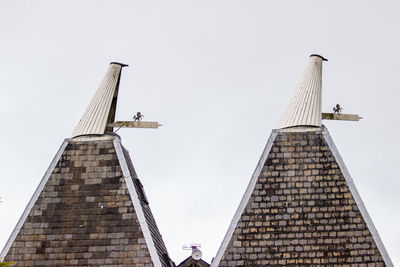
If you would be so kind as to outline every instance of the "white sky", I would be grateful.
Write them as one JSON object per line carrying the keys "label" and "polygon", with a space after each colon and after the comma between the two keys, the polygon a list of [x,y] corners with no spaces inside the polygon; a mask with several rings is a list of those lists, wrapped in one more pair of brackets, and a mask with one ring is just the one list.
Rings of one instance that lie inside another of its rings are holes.
{"label": "white sky", "polygon": [[129,120],[139,110],[147,120],[156,120],[164,125],[158,130],[121,129],[119,133],[140,177],[171,258],[178,263],[191,254],[181,246],[194,242],[202,244],[203,258],[209,262],[214,257],[244,192],[272,129],[277,125],[312,53],[319,53],[330,60],[323,65],[323,110],[329,112],[336,103],[340,103],[346,113],[359,113],[364,119],[360,122],[325,122],[351,174],[376,227],[395,265],[400,265],[399,173],[400,157],[398,105],[399,101],[400,18],[398,1],[272,1],[202,0],[130,1],[0,1],[0,8],[0,148],[1,175],[0,180],[0,250],[5,243],[64,138],[69,137],[102,79],[111,61],[118,61],[132,65],[123,70],[117,114],[118,120]]}

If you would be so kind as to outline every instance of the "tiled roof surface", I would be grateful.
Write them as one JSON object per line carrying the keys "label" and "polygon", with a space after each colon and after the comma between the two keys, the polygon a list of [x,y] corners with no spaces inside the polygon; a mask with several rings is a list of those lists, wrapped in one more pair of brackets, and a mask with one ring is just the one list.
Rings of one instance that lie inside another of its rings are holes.
{"label": "tiled roof surface", "polygon": [[[266,156],[261,159],[259,173],[253,178],[241,204],[242,210],[238,210],[222,245],[212,266],[252,266],[323,265],[368,264],[368,266],[385,266],[383,256],[387,254],[377,234],[373,236],[376,231],[366,212],[365,207],[357,205],[360,201],[355,189],[350,190],[349,179],[344,177],[343,171],[325,139],[329,133],[321,129],[309,132],[274,132],[265,151]],[[386,259],[386,265],[391,266],[390,259]]]}
{"label": "tiled roof surface", "polygon": [[[161,266],[155,263],[151,251],[157,250],[160,259],[156,258],[157,262],[161,262],[163,267],[169,266],[165,247],[157,228],[147,202],[141,196],[139,206],[144,208],[145,220],[138,215],[142,212],[137,210],[127,183],[131,178],[124,175],[121,164],[126,164],[117,156],[116,149],[120,139],[116,136],[102,136],[103,140],[81,141],[73,139],[67,140],[67,144],[53,169],[49,170],[49,176],[44,178],[44,188],[38,191],[37,200],[33,197],[28,209],[26,218],[21,219],[8,243],[10,249],[4,252],[6,261],[15,261],[17,266],[106,266]],[[123,159],[130,167],[138,195],[145,195],[134,170],[129,156],[126,152]],[[145,223],[149,225],[156,249],[153,247],[144,233]]]}

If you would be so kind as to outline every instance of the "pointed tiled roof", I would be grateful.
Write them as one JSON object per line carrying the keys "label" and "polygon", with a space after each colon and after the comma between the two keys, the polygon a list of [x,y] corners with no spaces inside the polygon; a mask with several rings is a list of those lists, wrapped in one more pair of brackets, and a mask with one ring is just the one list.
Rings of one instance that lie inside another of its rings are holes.
{"label": "pointed tiled roof", "polygon": [[118,92],[122,67],[129,66],[121,63],[111,62],[107,72],[103,80],[97,90],[93,98],[72,134],[73,137],[84,135],[102,135],[107,131],[112,133],[112,129],[107,129],[106,124],[114,122],[117,102]]}
{"label": "pointed tiled roof", "polygon": [[323,57],[312,55],[302,80],[283,117],[278,130],[273,130],[239,206],[214,260],[211,267],[236,266],[298,266],[370,264],[374,266],[394,266],[361,199],[346,167],[327,130],[321,124],[321,66]]}
{"label": "pointed tiled roof", "polygon": [[120,138],[116,135],[103,135],[98,137],[67,139],[59,150],[0,255],[8,261],[15,261],[17,266],[37,266],[78,265],[82,266],[119,265],[130,266],[138,264],[149,264],[160,267],[170,267],[170,262],[167,251],[151,211],[141,183],[137,176],[127,150],[121,145]]}
{"label": "pointed tiled roof", "polygon": [[313,131],[291,132],[277,130],[273,131],[246,191],[216,256],[211,266],[275,266],[292,265],[363,264],[372,263],[378,266],[393,266],[390,259],[349,174],[327,130],[320,127]]}
{"label": "pointed tiled roof", "polygon": [[53,160],[2,251],[0,257],[8,261],[15,261],[17,266],[142,266],[171,267],[171,262],[152,213],[142,185],[136,173],[128,152],[122,145],[118,135],[106,132],[106,123],[114,120],[116,103],[121,69],[124,65],[112,62],[100,87],[70,139],[66,139]]}
{"label": "pointed tiled roof", "polygon": [[314,126],[319,127],[322,125],[321,120],[322,92],[322,61],[326,61],[326,59],[318,55],[312,54],[309,61],[302,78],[278,126],[279,129],[297,126]]}

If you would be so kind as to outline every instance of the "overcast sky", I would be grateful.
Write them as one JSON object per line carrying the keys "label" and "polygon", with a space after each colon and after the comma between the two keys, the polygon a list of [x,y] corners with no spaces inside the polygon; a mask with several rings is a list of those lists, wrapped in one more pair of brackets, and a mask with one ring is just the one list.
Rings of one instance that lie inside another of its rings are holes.
{"label": "overcast sky", "polygon": [[323,110],[329,112],[337,102],[344,108],[344,112],[360,114],[364,119],[359,122],[325,122],[382,239],[395,265],[400,265],[399,167],[400,163],[399,114],[400,5],[398,1],[269,1],[203,0],[129,1],[0,1],[0,117],[2,125],[0,135],[0,197],[0,250],[4,245],[63,140],[70,136],[106,72],[110,61],[119,61],[131,65],[123,69],[117,113],[117,120],[129,120],[139,110],[147,120],[159,121],[163,126],[159,129],[120,129],[121,141],[129,151],[137,172],[145,188],[152,210],[172,259],[178,264],[191,254],[181,247],[194,242],[202,244],[203,258],[209,262],[214,257],[245,190],[272,129],[276,127],[300,79],[311,53],[319,53],[330,60],[323,65]]}

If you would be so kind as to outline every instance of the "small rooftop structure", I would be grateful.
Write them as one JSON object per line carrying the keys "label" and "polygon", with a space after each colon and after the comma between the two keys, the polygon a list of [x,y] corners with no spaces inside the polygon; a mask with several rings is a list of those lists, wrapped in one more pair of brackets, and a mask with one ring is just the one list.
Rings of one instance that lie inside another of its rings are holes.
{"label": "small rooftop structure", "polygon": [[117,105],[118,94],[122,68],[129,65],[116,62],[111,62],[107,72],[90,103],[72,134],[71,138],[88,135],[90,136],[97,135],[101,135],[105,133],[112,133],[114,128],[114,127],[123,128],[157,128],[162,125],[157,122],[147,121],[115,121],[115,117]]}
{"label": "small rooftop structure", "polygon": [[120,80],[122,68],[128,66],[128,65],[121,63],[111,62],[107,72],[90,103],[72,134],[71,138],[83,135],[101,135],[107,132],[112,132],[112,128],[107,127],[107,123],[114,123]]}
{"label": "small rooftop structure", "polygon": [[302,78],[278,126],[278,129],[299,126],[306,126],[319,127],[323,124],[321,123],[322,95],[322,61],[328,61],[323,56],[312,54],[305,70]]}

